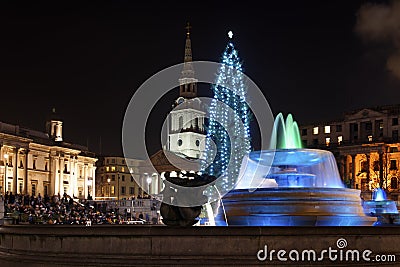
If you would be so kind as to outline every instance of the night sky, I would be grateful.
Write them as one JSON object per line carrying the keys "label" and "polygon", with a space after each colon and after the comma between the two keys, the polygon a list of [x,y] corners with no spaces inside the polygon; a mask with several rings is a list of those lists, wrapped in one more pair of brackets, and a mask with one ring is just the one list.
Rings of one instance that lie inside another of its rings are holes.
{"label": "night sky", "polygon": [[[383,1],[266,1],[266,8],[250,1],[208,3],[201,1],[168,1],[161,5],[152,0],[141,3],[134,1],[3,1],[0,5],[0,84],[1,90],[0,121],[20,125],[39,130],[45,130],[45,120],[53,106],[64,120],[64,137],[66,141],[89,145],[90,150],[100,153],[100,136],[103,154],[122,155],[121,142],[121,128],[126,106],[137,88],[152,75],[164,68],[183,62],[186,33],[184,28],[188,20],[192,26],[191,32],[193,60],[218,61],[227,42],[227,31],[233,30],[235,44],[243,61],[244,72],[262,89],[274,114],[291,112],[300,124],[333,120],[342,117],[343,113],[358,108],[400,103],[400,40],[398,31],[400,14],[399,4]],[[159,103],[152,117],[148,143],[150,153],[157,151],[162,120],[179,94],[177,90],[169,94]],[[206,95],[208,86],[202,93]]]}

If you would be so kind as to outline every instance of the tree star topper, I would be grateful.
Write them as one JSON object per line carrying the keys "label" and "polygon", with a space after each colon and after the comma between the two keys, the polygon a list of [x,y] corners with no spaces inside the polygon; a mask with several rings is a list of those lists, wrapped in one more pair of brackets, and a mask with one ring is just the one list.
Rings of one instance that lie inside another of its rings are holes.
{"label": "tree star topper", "polygon": [[231,40],[233,36],[233,32],[231,31],[228,32],[228,36]]}

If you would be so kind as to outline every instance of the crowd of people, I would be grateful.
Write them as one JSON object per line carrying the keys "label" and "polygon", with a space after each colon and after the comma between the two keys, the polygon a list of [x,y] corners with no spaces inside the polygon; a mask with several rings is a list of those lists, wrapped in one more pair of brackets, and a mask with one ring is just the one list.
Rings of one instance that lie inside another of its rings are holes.
{"label": "crowd of people", "polygon": [[122,214],[115,208],[111,209],[104,205],[96,205],[89,197],[81,203],[73,200],[75,199],[65,193],[62,197],[58,194],[53,196],[44,195],[30,196],[28,195],[14,194],[7,192],[3,198],[4,202],[5,214],[10,217],[14,218],[16,223],[45,224],[63,224],[67,225],[78,224],[82,225],[103,224],[128,224],[132,222],[146,222],[144,213],[126,215],[127,213]]}

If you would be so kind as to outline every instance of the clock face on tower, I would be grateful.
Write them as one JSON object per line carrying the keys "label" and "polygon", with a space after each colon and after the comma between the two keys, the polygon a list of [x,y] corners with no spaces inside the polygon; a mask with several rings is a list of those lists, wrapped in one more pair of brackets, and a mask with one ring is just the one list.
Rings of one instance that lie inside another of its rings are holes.
{"label": "clock face on tower", "polygon": [[177,102],[178,105],[184,102],[184,98],[183,97],[179,97],[176,102]]}

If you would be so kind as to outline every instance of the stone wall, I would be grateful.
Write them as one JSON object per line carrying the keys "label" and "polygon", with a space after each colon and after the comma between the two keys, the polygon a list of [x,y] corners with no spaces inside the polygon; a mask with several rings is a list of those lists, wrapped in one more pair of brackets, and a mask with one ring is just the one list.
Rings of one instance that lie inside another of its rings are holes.
{"label": "stone wall", "polygon": [[[316,266],[320,265],[365,266],[400,266],[400,227],[190,227],[186,228],[159,226],[136,226],[126,225],[85,227],[81,226],[73,226],[41,225],[37,226],[23,225],[0,226],[0,266],[135,266],[140,265],[163,266],[172,264],[179,265],[227,266],[232,265],[295,265],[299,266],[309,265]],[[337,251],[338,260],[331,261],[327,253],[317,262],[307,260],[303,261],[280,261],[277,257],[277,252],[282,249],[287,251],[286,258],[291,250],[297,250],[301,254],[303,250],[314,250],[318,252],[330,248]],[[357,249],[360,253],[360,261],[339,261],[338,239],[341,239],[343,255],[349,250]],[[378,263],[371,257],[378,254],[395,255],[397,262]],[[265,245],[268,252],[276,250],[272,257],[272,261],[268,258],[261,262],[257,257],[257,253],[262,250],[258,255],[263,258]],[[372,253],[368,255],[371,261],[365,261],[361,257],[364,250],[371,250]]]}

